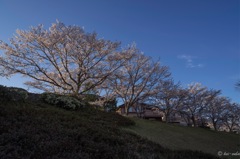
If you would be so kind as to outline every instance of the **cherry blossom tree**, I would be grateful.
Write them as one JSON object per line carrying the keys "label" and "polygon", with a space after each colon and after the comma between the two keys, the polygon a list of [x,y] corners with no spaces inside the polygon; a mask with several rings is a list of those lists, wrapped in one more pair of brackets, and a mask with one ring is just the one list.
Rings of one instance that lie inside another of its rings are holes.
{"label": "cherry blossom tree", "polygon": [[120,43],[98,38],[96,33],[86,33],[81,27],[75,26],[67,26],[60,22],[56,22],[47,30],[41,25],[34,27],[27,31],[21,30],[16,31],[17,34],[10,40],[10,44],[1,41],[0,48],[4,53],[4,55],[0,56],[0,69],[3,75],[7,76],[18,73],[24,76],[30,77],[32,80],[25,83],[30,86],[41,90],[60,93],[70,93],[74,95],[82,94],[91,90],[100,85],[116,70],[121,67],[124,62],[127,58],[127,52],[124,52],[119,49]]}
{"label": "cherry blossom tree", "polygon": [[218,97],[214,98],[206,108],[205,114],[207,118],[209,118],[211,122],[212,123],[215,130],[217,131],[221,125],[221,123],[223,119],[224,113],[225,115],[228,110],[227,109],[227,108],[230,103],[230,101],[229,99],[225,97],[221,97],[217,96]]}
{"label": "cherry blossom tree", "polygon": [[208,91],[207,87],[203,87],[200,83],[193,83],[191,84],[190,84],[186,90],[187,90],[187,94],[186,97],[183,102],[182,106],[181,111],[188,119],[192,121],[192,123],[196,128],[197,124],[198,119],[199,120],[202,122],[204,115],[204,111],[207,105],[209,105],[212,99],[213,100],[220,92],[221,91],[209,90]]}
{"label": "cherry blossom tree", "polygon": [[128,61],[124,63],[123,67],[122,67],[116,71],[107,82],[108,88],[112,90],[116,96],[122,100],[125,106],[125,111],[128,116],[130,106],[134,106],[136,112],[139,112],[139,107],[138,103],[144,101],[147,97],[152,96],[157,92],[158,87],[158,83],[163,81],[167,79],[170,75],[169,70],[168,72],[168,67],[161,65],[159,61],[155,63],[151,58],[144,55],[135,47],[133,45],[130,49],[132,53],[132,57]]}
{"label": "cherry blossom tree", "polygon": [[236,103],[229,103],[226,107],[226,111],[225,111],[222,119],[223,121],[223,125],[225,125],[231,133],[235,127],[237,129],[239,130],[240,128],[240,104]]}
{"label": "cherry blossom tree", "polygon": [[174,111],[177,112],[181,106],[186,94],[185,95],[185,91],[181,88],[179,83],[175,85],[173,80],[167,80],[159,84],[161,85],[157,94],[155,94],[153,103],[161,109],[165,115],[165,118],[166,122],[170,122],[170,117],[173,113]]}
{"label": "cherry blossom tree", "polygon": [[187,93],[183,102],[183,104],[181,108],[181,113],[186,117],[188,121],[191,121],[195,128],[197,125],[196,121],[197,115],[200,109],[199,102],[201,102],[203,94],[205,93],[206,89],[205,87],[201,87],[203,86],[199,83],[193,83],[189,85],[185,92]]}

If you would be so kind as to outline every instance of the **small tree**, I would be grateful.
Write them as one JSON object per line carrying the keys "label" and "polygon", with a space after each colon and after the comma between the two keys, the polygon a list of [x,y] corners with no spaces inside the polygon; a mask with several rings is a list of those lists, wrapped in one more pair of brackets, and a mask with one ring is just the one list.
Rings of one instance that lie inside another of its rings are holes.
{"label": "small tree", "polygon": [[29,86],[49,92],[66,93],[70,93],[75,95],[82,94],[100,85],[116,70],[121,66],[126,59],[127,54],[118,50],[120,43],[118,42],[113,42],[98,38],[96,33],[87,33],[81,28],[77,26],[65,26],[62,22],[57,22],[50,27],[49,30],[45,30],[42,25],[36,27],[32,27],[29,31],[17,30],[17,35],[10,39],[10,45],[4,42],[0,42],[0,50],[4,50],[4,56],[0,56],[0,70],[4,70],[0,73],[6,76],[18,73],[31,78],[33,80],[25,83]]}

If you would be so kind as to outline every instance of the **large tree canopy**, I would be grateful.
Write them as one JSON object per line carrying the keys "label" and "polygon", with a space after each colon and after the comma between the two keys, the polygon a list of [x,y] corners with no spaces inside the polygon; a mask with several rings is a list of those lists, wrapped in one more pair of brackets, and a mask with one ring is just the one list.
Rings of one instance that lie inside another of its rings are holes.
{"label": "large tree canopy", "polygon": [[36,27],[32,27],[29,31],[18,30],[16,31],[17,35],[10,39],[10,44],[1,41],[0,46],[0,50],[3,50],[4,55],[0,57],[0,68],[2,74],[6,76],[17,73],[27,76],[34,80],[25,83],[28,85],[46,91],[51,91],[61,93],[81,94],[90,90],[102,84],[109,75],[121,66],[128,57],[128,50],[123,51],[119,50],[120,43],[97,38],[97,33],[86,33],[81,27],[75,26],[67,26],[60,22],[52,24],[49,30],[44,29],[42,25]]}
{"label": "large tree canopy", "polygon": [[[152,96],[157,93],[159,84],[157,84],[165,80],[169,79],[170,73],[168,67],[161,65],[159,61],[155,62],[149,57],[143,55],[138,49],[133,46],[129,48],[132,54],[131,59],[127,60],[120,69],[115,72],[107,82],[108,89],[113,89],[112,91],[116,96],[122,100],[125,105],[126,113],[128,114],[129,107],[135,105],[139,102],[144,102],[148,97]],[[136,111],[138,112],[137,107],[135,107]]]}

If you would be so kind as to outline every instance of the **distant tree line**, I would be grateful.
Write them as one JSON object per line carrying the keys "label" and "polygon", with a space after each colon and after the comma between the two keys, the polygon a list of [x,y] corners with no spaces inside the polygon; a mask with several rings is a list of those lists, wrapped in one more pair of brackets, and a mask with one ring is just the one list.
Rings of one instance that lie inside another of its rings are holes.
{"label": "distant tree line", "polygon": [[168,83],[164,84],[156,98],[154,103],[162,109],[165,114],[166,118],[166,122],[169,122],[169,118],[172,112],[177,112],[185,119],[186,123],[193,124],[194,127],[199,126],[205,126],[206,122],[210,122],[215,130],[219,130],[219,129],[224,127],[228,130],[232,132],[234,128],[239,128],[240,120],[240,105],[237,103],[233,103],[228,97],[221,96],[221,91],[219,90],[208,89],[208,88],[203,86],[199,83],[194,83],[190,84],[187,88],[183,88],[178,85],[174,85],[173,82]]}
{"label": "distant tree line", "polygon": [[197,120],[201,120],[203,124],[206,119],[211,121],[216,131],[222,124],[226,125],[230,131],[236,126],[239,126],[239,117],[240,111],[239,104],[231,102],[228,98],[220,96],[220,90],[212,90],[205,87],[198,83],[190,84],[187,88],[183,88],[180,83],[175,84],[168,67],[163,65],[159,60],[155,60],[145,55],[134,45],[123,48],[120,46],[120,42],[114,42],[97,37],[97,33],[86,33],[80,26],[69,26],[57,21],[47,30],[41,25],[29,29],[31,30],[17,30],[15,36],[10,39],[10,44],[0,41],[0,50],[4,51],[0,58],[0,74],[7,77],[17,73],[32,79],[24,84],[47,92],[53,92],[59,94],[69,94],[80,98],[87,94],[93,94],[105,97],[98,100],[95,100],[91,103],[100,105],[106,101],[113,101],[118,98],[124,103],[127,114],[128,114],[130,106],[140,102],[150,102],[157,106],[165,113],[167,123],[172,113],[178,111],[188,123],[192,122],[195,127],[197,124]]}

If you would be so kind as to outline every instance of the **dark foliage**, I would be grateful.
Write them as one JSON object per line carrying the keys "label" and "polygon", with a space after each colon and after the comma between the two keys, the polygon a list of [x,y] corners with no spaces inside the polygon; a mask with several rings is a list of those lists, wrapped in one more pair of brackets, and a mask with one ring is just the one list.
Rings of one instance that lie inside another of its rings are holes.
{"label": "dark foliage", "polygon": [[21,88],[11,87],[7,87],[0,85],[0,102],[14,101],[17,102],[24,102],[28,97],[28,92],[25,90]]}
{"label": "dark foliage", "polygon": [[123,159],[127,158],[136,159],[159,158],[177,159],[176,158],[192,159],[197,158],[206,159],[215,158],[214,156],[200,152],[188,151],[174,151],[164,148],[157,144],[131,133],[121,130],[119,126],[127,126],[135,124],[132,120],[121,116],[115,113],[109,113],[88,107],[83,107],[77,110],[68,111],[58,107],[41,102],[41,100],[33,102],[31,100],[23,103],[9,101],[5,103],[0,103],[0,159],[12,158],[16,159],[21,158],[36,158],[34,159],[60,158],[64,159],[69,158],[73,159],[78,158],[89,159],[87,158],[100,159],[120,158]]}
{"label": "dark foliage", "polygon": [[118,100],[114,99],[112,100],[111,100],[104,102],[104,110],[108,112],[115,112],[117,109],[117,101]]}
{"label": "dark foliage", "polygon": [[117,108],[117,101],[114,97],[114,99],[109,99],[104,102],[102,106],[90,104],[92,102],[94,102],[98,100],[105,100],[104,97],[98,96],[100,95],[92,94],[82,94],[84,95],[80,95],[78,98],[78,99],[81,98],[84,103],[89,105],[90,106],[94,107],[98,109],[103,110],[107,112],[115,112]]}

